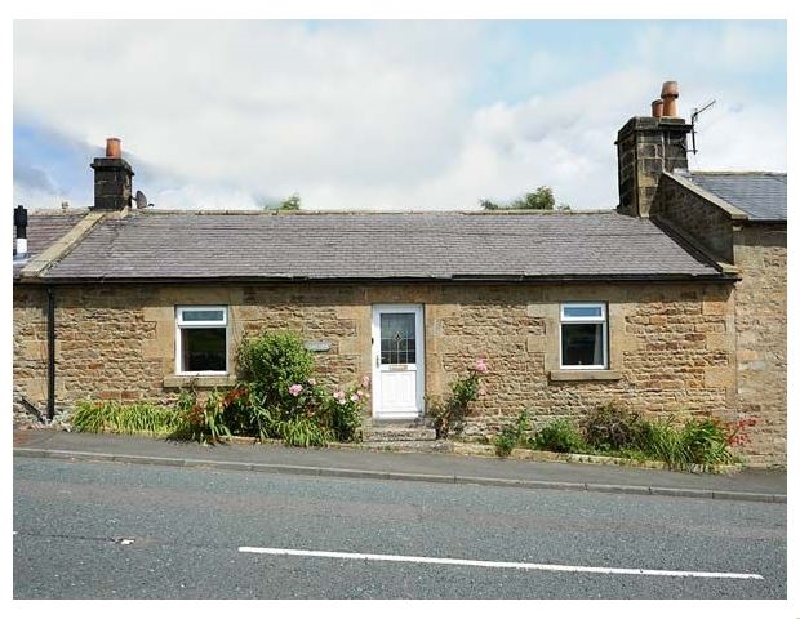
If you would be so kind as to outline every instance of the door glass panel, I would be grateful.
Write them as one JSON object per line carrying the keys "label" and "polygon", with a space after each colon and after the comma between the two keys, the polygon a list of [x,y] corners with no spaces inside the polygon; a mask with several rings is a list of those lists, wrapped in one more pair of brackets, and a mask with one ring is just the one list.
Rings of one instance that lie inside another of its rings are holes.
{"label": "door glass panel", "polygon": [[415,364],[415,313],[410,313],[381,313],[381,364]]}

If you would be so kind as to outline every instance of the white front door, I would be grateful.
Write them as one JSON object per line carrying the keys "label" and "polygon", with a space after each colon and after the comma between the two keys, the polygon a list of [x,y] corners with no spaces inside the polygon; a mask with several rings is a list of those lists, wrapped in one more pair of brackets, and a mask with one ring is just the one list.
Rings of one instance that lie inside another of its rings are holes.
{"label": "white front door", "polygon": [[381,418],[412,418],[422,415],[424,411],[424,342],[422,305],[375,305],[373,309],[373,416]]}

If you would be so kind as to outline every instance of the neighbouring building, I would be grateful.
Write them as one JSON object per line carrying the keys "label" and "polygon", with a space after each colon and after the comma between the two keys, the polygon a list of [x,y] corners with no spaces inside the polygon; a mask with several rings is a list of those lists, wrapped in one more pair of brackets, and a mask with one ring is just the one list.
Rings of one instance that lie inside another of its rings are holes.
{"label": "neighbouring building", "polygon": [[27,219],[27,257],[14,257],[14,417],[17,422],[68,410],[85,397],[168,403],[190,382],[205,390],[235,384],[235,349],[244,336],[272,328],[299,331],[315,355],[318,373],[331,386],[355,383],[365,374],[372,377],[370,420],[413,420],[425,415],[427,397],[440,395],[480,357],[487,361],[486,394],[474,404],[465,433],[492,434],[526,407],[537,425],[619,399],[647,415],[714,416],[730,422],[744,416],[757,420],[743,453],[754,466],[786,465],[786,174],[687,172],[686,136],[691,127],[676,115],[677,90],[668,82],[654,116],[631,118],[617,136],[620,203],[616,210],[531,212],[192,212],[132,207],[133,170],[122,157],[119,141],[109,140],[106,156],[94,159],[95,201],[86,211],[31,213]]}

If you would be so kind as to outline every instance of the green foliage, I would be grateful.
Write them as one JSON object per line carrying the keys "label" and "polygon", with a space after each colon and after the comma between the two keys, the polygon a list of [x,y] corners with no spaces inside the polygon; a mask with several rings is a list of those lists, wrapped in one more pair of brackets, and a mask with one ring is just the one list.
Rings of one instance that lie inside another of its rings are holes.
{"label": "green foliage", "polygon": [[[223,434],[230,439],[231,435],[230,430],[225,422],[223,409],[221,399],[216,389],[207,398],[204,409],[204,420],[212,443],[220,442],[220,438]],[[201,443],[204,437],[201,435]]]}
{"label": "green foliage", "polygon": [[498,457],[508,457],[517,445],[514,437],[504,432],[500,432],[502,433],[495,437],[494,442],[495,452]]}
{"label": "green foliage", "polygon": [[[322,409],[325,415],[325,424],[330,430],[336,440],[342,442],[348,442],[360,440],[361,436],[361,410],[367,394],[361,389],[356,387],[345,390],[337,389],[332,396],[325,396],[320,398]],[[361,385],[365,390],[370,382],[366,376]]]}
{"label": "green foliage", "polygon": [[709,418],[700,420],[691,420],[686,423],[681,434],[681,441],[690,462],[701,464],[724,464],[732,461],[733,457],[728,448],[728,438],[720,422],[714,419]]}
{"label": "green foliage", "polygon": [[[577,429],[568,419],[557,420],[540,429],[528,443],[529,447],[562,453],[590,453],[643,460],[648,458],[663,461],[674,469],[694,464],[725,464],[736,461],[728,446],[736,444],[742,428],[752,425],[749,419],[727,426],[712,418],[689,420],[680,428],[673,419],[659,420],[646,420],[627,410],[618,403],[612,402],[585,415],[579,420]],[[508,444],[521,446],[511,429],[504,428],[496,441],[504,450]]]}
{"label": "green foliage", "polygon": [[559,453],[578,453],[586,450],[586,444],[583,437],[579,431],[569,419],[558,419],[551,422],[536,432],[530,444],[536,449],[553,451]]}
{"label": "green foliage", "polygon": [[[244,341],[238,351],[237,358],[243,380],[230,390],[220,393],[215,389],[201,406],[198,402],[196,382],[181,391],[174,408],[134,405],[126,407],[112,403],[83,403],[76,414],[75,428],[81,431],[128,431],[132,433],[144,431],[170,437],[216,443],[224,437],[239,436],[255,436],[262,439],[277,438],[291,445],[324,445],[329,439],[344,442],[361,440],[361,412],[368,397],[369,378],[365,377],[360,386],[343,389],[328,390],[318,387],[315,379],[308,376],[313,368],[313,356],[305,348],[299,335],[294,333],[265,333],[259,337]],[[131,418],[121,419],[121,410]]]}
{"label": "green foliage", "polygon": [[176,409],[179,414],[180,423],[172,434],[170,438],[189,440],[195,440],[202,443],[220,443],[222,435],[231,438],[231,432],[226,422],[220,395],[215,388],[203,405],[197,404],[197,397],[195,392],[183,392],[179,398]]}
{"label": "green foliage", "polygon": [[523,411],[513,423],[504,425],[500,433],[494,440],[495,452],[499,457],[505,457],[509,455],[515,447],[527,447],[527,435],[530,430],[529,420],[526,411]]}
{"label": "green foliage", "polygon": [[516,199],[505,205],[497,203],[488,199],[481,199],[478,204],[485,210],[511,209],[532,210],[553,210],[557,208],[560,210],[569,210],[570,206],[564,203],[560,204],[556,207],[556,202],[552,188],[548,186],[540,186],[535,191],[527,192],[521,197]]}
{"label": "green foliage", "polygon": [[258,400],[260,408],[284,410],[296,408],[298,403],[288,390],[292,385],[305,383],[313,369],[314,362],[312,354],[305,347],[302,339],[298,334],[290,332],[266,332],[256,338],[243,340],[237,352],[237,361],[242,377],[248,384],[248,388]]}
{"label": "green foliage", "polygon": [[553,210],[555,206],[555,200],[552,189],[547,186],[540,186],[533,192],[526,192],[524,196],[511,202],[510,208],[515,209],[548,210]]}
{"label": "green foliage", "polygon": [[313,419],[305,417],[275,421],[273,427],[278,437],[282,439],[287,446],[297,446],[301,447],[318,446],[324,446],[331,437],[328,429],[322,426]]}
{"label": "green foliage", "polygon": [[172,408],[145,403],[125,404],[110,401],[102,402],[83,401],[78,404],[76,410],[71,419],[72,426],[78,431],[95,433],[106,432],[125,434],[148,434],[156,436],[167,436],[173,433],[180,423],[180,414]]}
{"label": "green foliage", "polygon": [[681,431],[671,420],[657,420],[649,422],[643,422],[639,440],[640,449],[648,456],[664,462],[673,468],[690,462],[689,458],[683,443]]}
{"label": "green foliage", "polygon": [[463,429],[463,423],[469,403],[476,400],[479,395],[483,395],[483,390],[480,385],[481,375],[487,373],[488,369],[483,359],[478,359],[472,369],[470,369],[466,377],[458,378],[451,383],[451,394],[446,400],[439,398],[428,398],[428,413],[433,419],[437,439],[445,439],[451,431],[458,435]]}
{"label": "green foliage", "polygon": [[301,199],[298,193],[294,193],[286,199],[281,202],[279,206],[279,210],[299,210],[301,203]]}
{"label": "green foliage", "polygon": [[592,412],[588,414],[579,422],[587,445],[593,449],[601,451],[618,450],[628,447],[638,446],[640,436],[642,432],[642,424],[638,414],[628,411],[621,403],[611,402],[604,406],[598,407]]}

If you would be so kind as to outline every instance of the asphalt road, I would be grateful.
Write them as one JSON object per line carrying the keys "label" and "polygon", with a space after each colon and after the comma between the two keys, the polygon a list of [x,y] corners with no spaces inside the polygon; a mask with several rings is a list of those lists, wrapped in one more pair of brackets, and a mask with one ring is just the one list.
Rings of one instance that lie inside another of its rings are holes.
{"label": "asphalt road", "polygon": [[[786,505],[681,498],[385,481],[310,478],[229,471],[143,466],[115,463],[76,463],[31,459],[14,460],[14,537],[13,590],[15,599],[431,599],[680,599],[786,599]],[[271,552],[311,551],[311,557],[241,552],[242,547],[276,549]],[[586,573],[585,568],[659,571],[654,573]],[[476,564],[441,564],[422,562],[443,558],[472,561]],[[318,556],[316,552],[344,553],[336,556]],[[667,575],[660,571],[679,571],[685,575]]]}

